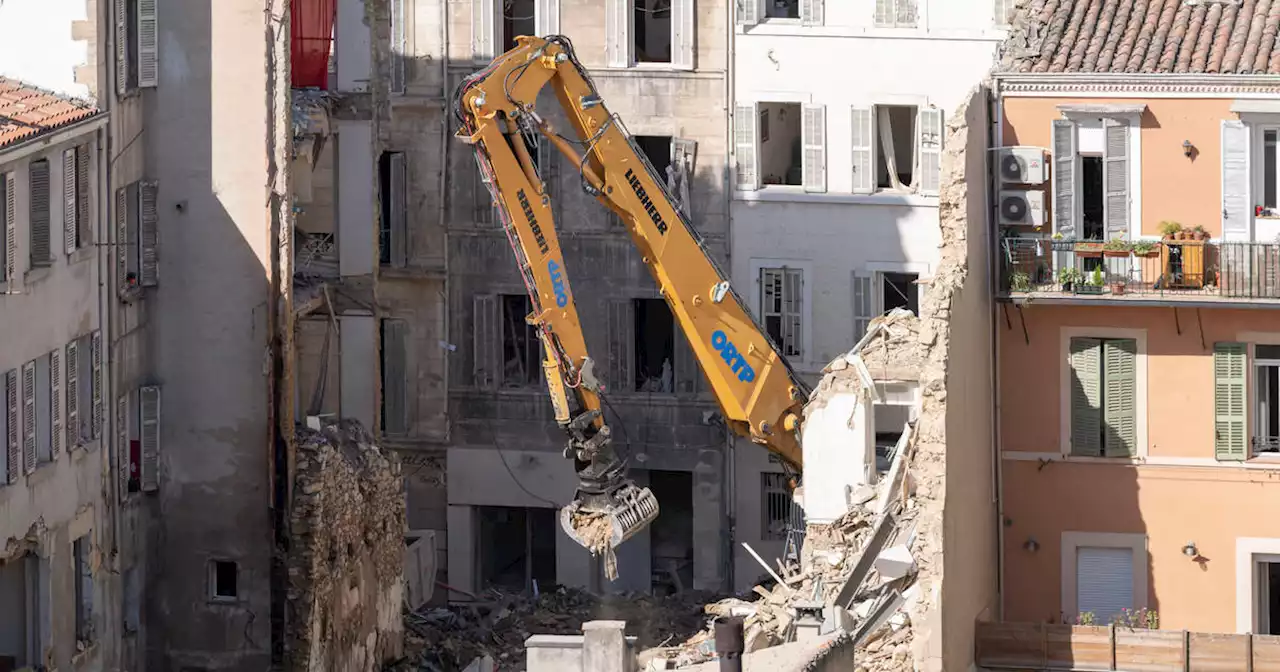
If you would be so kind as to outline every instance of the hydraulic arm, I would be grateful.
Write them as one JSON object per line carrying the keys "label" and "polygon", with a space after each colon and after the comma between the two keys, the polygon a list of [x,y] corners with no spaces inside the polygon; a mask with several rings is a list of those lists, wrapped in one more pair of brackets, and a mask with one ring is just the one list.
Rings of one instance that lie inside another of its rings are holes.
{"label": "hydraulic arm", "polygon": [[[545,186],[530,154],[542,135],[580,171],[583,189],[620,217],[710,383],[729,428],[778,454],[790,467],[798,468],[801,461],[798,433],[802,406],[808,392],[767,334],[750,315],[642,153],[636,148],[620,120],[608,111],[565,36],[521,37],[513,48],[459,84],[453,108],[462,125],[457,136],[474,147],[479,168],[498,208],[533,307],[526,321],[536,327],[543,346],[549,391],[558,423],[569,433],[565,456],[573,460],[580,484],[574,501],[561,511],[561,524],[570,537],[595,552],[604,552],[628,539],[658,516],[658,503],[648,488],[641,489],[626,477],[626,463],[615,453],[601,403],[607,389],[597,376],[588,353]],[[567,139],[550,126],[535,110],[537,94],[550,84],[577,139]]]}

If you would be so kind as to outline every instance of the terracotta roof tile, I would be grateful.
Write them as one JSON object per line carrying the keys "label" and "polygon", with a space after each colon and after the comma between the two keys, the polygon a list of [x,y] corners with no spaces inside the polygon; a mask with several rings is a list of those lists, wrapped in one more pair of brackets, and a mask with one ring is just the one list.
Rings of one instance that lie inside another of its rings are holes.
{"label": "terracotta roof tile", "polygon": [[0,149],[94,115],[99,111],[91,103],[49,92],[13,79],[0,77]]}
{"label": "terracotta roof tile", "polygon": [[1012,31],[1003,48],[1001,71],[1029,73],[1132,73],[1265,74],[1280,75],[1280,0],[1024,0],[1015,12]]}

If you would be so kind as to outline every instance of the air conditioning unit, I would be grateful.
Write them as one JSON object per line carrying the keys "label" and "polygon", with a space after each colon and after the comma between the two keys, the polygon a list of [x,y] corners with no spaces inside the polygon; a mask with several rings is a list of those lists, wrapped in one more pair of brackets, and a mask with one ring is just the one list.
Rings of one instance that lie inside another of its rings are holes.
{"label": "air conditioning unit", "polygon": [[1044,192],[1040,191],[1014,190],[1007,190],[999,192],[999,224],[1006,226],[1043,226],[1045,221],[1044,210]]}
{"label": "air conditioning unit", "polygon": [[1037,147],[1007,147],[1001,149],[999,153],[999,176],[1001,184],[1017,184],[1036,185],[1043,184],[1047,178],[1047,171],[1044,149]]}

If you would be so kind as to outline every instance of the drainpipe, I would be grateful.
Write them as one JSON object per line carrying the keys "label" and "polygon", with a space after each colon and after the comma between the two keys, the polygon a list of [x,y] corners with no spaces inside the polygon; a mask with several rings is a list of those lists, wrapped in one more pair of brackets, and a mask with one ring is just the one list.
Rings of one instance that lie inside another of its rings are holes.
{"label": "drainpipe", "polygon": [[[1005,578],[1004,571],[1004,531],[1002,441],[999,418],[1001,414],[999,344],[1000,338],[998,310],[994,302],[997,270],[999,266],[998,250],[995,244],[998,224],[998,199],[992,197],[992,191],[998,183],[999,167],[998,155],[992,158],[992,152],[987,152],[988,166],[988,182],[984,194],[987,199],[989,223],[985,228],[984,244],[989,254],[986,291],[993,303],[989,318],[992,336],[991,347],[992,365],[989,372],[993,401],[990,418],[993,447],[994,501],[996,508],[997,549],[996,553],[997,590],[996,618],[1001,621],[1004,617]],[[990,99],[988,103],[989,117],[992,121],[988,130],[988,147],[1000,147],[1003,143],[1002,133],[1003,121],[1002,108],[1000,104],[1000,79],[996,78],[993,82]]]}
{"label": "drainpipe", "polygon": [[[448,63],[450,54],[449,31],[449,13],[447,0],[439,0],[441,11],[441,37],[442,53],[440,57],[440,70],[442,93],[442,103],[440,163],[438,221],[444,247],[443,263],[444,267],[444,288],[441,294],[445,305],[442,314],[442,340],[447,343],[450,339],[449,273],[450,266],[449,239],[447,220],[448,206],[450,201],[447,189],[447,182],[450,138],[449,133],[449,118],[452,111],[450,97],[451,92],[448,71]],[[444,380],[448,382],[449,360],[449,350],[445,349],[442,355],[442,375]],[[449,428],[452,423],[445,422],[446,432],[445,441],[449,441]],[[448,387],[447,382],[444,388],[446,397],[445,401],[447,411]]]}
{"label": "drainpipe", "polygon": [[[733,233],[733,161],[734,157],[733,130],[733,121],[735,86],[734,50],[737,2],[729,2],[729,18],[727,22],[724,76],[724,95],[726,152],[723,166],[722,187],[725,195],[726,235],[729,274],[732,281]],[[735,585],[736,521],[736,437],[725,422],[724,426],[725,444],[725,465],[723,484],[724,509],[726,513],[725,558],[728,587],[731,591]]]}

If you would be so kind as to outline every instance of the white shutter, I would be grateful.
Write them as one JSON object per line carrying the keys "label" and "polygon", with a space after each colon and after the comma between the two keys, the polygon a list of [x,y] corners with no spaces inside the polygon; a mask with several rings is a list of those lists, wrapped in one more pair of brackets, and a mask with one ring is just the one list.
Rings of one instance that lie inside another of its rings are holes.
{"label": "white shutter", "polygon": [[139,434],[141,450],[141,489],[145,492],[155,491],[158,487],[158,464],[160,445],[158,422],[161,408],[160,387],[144,386],[139,389],[140,423]]}
{"label": "white shutter", "polygon": [[75,252],[77,239],[77,186],[76,177],[77,173],[76,148],[63,151],[63,214],[64,252],[69,255]]}
{"label": "white shutter", "polygon": [[826,191],[825,112],[825,105],[804,105],[802,109],[802,162],[803,184],[806,192],[822,193]]}
{"label": "white shutter", "polygon": [[1235,241],[1249,241],[1252,217],[1249,143],[1249,129],[1243,122],[1236,120],[1222,120],[1221,126],[1222,168],[1222,230],[1224,239]]}
{"label": "white shutter", "polygon": [[873,291],[872,277],[853,272],[852,277],[852,290],[853,304],[852,308],[853,320],[853,337],[850,342],[857,343],[865,334],[869,327],[869,323],[875,315],[873,303],[874,296]]}
{"label": "white shutter", "polygon": [[18,382],[18,370],[10,370],[5,375],[3,382],[3,392],[5,396],[6,433],[3,437],[6,447],[7,482],[12,483],[16,482],[20,472],[19,441],[20,426],[19,415]]}
{"label": "white shutter", "polygon": [[852,129],[851,142],[852,146],[852,168],[853,172],[852,191],[856,194],[871,194],[876,186],[874,159],[874,107],[851,107]]}
{"label": "white shutter", "polygon": [[800,17],[803,25],[810,26],[821,26],[824,22],[824,0],[801,0],[800,9]]}
{"label": "white shutter", "polygon": [[407,266],[407,186],[405,156],[403,152],[394,152],[389,154],[389,214],[390,261],[394,267],[401,268]]}
{"label": "white shutter", "polygon": [[472,14],[472,37],[473,55],[476,60],[487,61],[496,56],[495,45],[497,34],[496,22],[497,6],[498,0],[471,0]]}
{"label": "white shutter", "polygon": [[24,365],[22,371],[22,404],[23,454],[25,462],[25,472],[29,474],[34,471],[37,462],[36,447],[36,424],[35,373],[36,366],[34,360]]}
{"label": "white shutter", "polygon": [[103,387],[102,364],[102,339],[100,330],[95,330],[92,334],[91,341],[92,363],[92,431],[91,438],[97,439],[100,435],[103,423]]}
{"label": "white shutter", "polygon": [[138,60],[138,87],[151,88],[157,86],[158,78],[158,47],[157,0],[137,0]]}
{"label": "white shutter", "polygon": [[934,196],[939,195],[941,175],[941,156],[943,145],[943,115],[941,110],[936,108],[920,108],[918,115],[917,129],[919,136],[916,143],[920,153],[918,164],[920,168],[919,191],[921,195]]}
{"label": "white shutter", "polygon": [[[16,188],[13,173],[3,175],[4,195],[4,201],[0,205],[0,217],[3,221],[4,229],[4,275],[3,279],[11,284],[17,275],[16,268],[16,249],[17,243],[16,220]],[[12,285],[7,289],[12,290]]]}
{"label": "white shutter", "polygon": [[1097,623],[1108,624],[1124,609],[1134,609],[1133,581],[1133,551],[1129,548],[1077,547],[1076,552],[1076,576],[1077,608],[1080,613],[1093,613]]}
{"label": "white shutter", "polygon": [[391,0],[390,5],[391,46],[390,63],[390,89],[391,93],[404,94],[406,87],[406,79],[405,64],[408,57],[406,52],[407,46],[406,31],[405,0]]}
{"label": "white shutter", "polygon": [[606,64],[610,67],[630,67],[631,52],[630,47],[631,17],[632,0],[605,0],[605,30]]}
{"label": "white shutter", "polygon": [[737,24],[744,27],[753,26],[759,22],[760,10],[760,0],[735,0],[737,11]]}
{"label": "white shutter", "polygon": [[[1052,216],[1054,232],[1060,234],[1067,239],[1075,238],[1075,194],[1077,162],[1076,157],[1077,138],[1075,124],[1069,120],[1059,119],[1052,122],[1053,197]],[[1055,264],[1059,269],[1073,264],[1072,252],[1063,250],[1056,253]]]}
{"label": "white shutter", "polygon": [[1108,240],[1119,237],[1128,238],[1130,205],[1129,200],[1129,129],[1127,121],[1107,118],[1104,122],[1104,163],[1106,236]]}
{"label": "white shutter", "polygon": [[78,357],[78,342],[73,340],[66,345],[66,355],[63,363],[66,371],[65,385],[66,413],[65,421],[66,435],[66,446],[68,451],[72,450],[80,445],[79,420],[79,397],[78,370],[80,365]]}
{"label": "white shutter", "polygon": [[759,165],[758,161],[759,143],[757,128],[758,104],[753,103],[735,106],[734,123],[734,138],[736,161],[736,189],[743,191],[753,191],[758,189],[759,177]]}
{"label": "white shutter", "polygon": [[62,448],[63,438],[62,409],[62,386],[61,349],[56,349],[49,354],[50,372],[49,376],[50,384],[51,410],[50,452],[52,458],[55,462]]}
{"label": "white shutter", "polygon": [[156,286],[158,282],[158,236],[157,183],[153,181],[140,182],[139,198],[140,202],[139,215],[139,277],[141,286]]}
{"label": "white shutter", "polygon": [[695,65],[695,0],[671,0],[672,32],[672,66],[681,69],[693,69]]}
{"label": "white shutter", "polygon": [[535,0],[535,29],[539,37],[558,35],[560,30],[560,0]]}
{"label": "white shutter", "polygon": [[116,60],[116,82],[117,94],[121,96],[125,95],[129,89],[130,54],[128,49],[129,39],[127,0],[112,0],[114,9]]}
{"label": "white shutter", "polygon": [[83,247],[94,239],[94,231],[89,219],[90,192],[89,171],[89,144],[81,144],[76,149],[76,197],[77,205],[76,220],[78,228],[77,247]]}
{"label": "white shutter", "polygon": [[115,422],[117,450],[117,459],[120,482],[119,499],[124,502],[129,492],[129,484],[131,477],[132,461],[130,451],[128,414],[129,406],[129,397],[127,393],[118,397]]}

